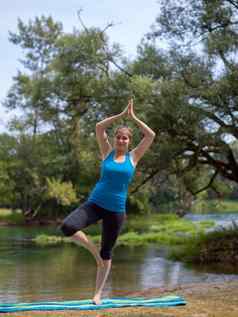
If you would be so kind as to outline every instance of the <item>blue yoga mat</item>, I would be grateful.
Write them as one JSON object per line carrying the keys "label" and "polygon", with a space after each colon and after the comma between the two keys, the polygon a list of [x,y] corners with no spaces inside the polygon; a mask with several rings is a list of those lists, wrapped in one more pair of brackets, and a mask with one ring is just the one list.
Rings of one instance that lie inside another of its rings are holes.
{"label": "blue yoga mat", "polygon": [[96,310],[112,308],[131,307],[141,306],[146,307],[165,307],[181,305],[185,305],[186,301],[182,298],[178,296],[172,295],[149,299],[139,297],[133,298],[119,298],[103,299],[101,304],[97,305],[93,304],[92,300],[83,300],[61,301],[48,301],[25,303],[16,303],[0,304],[0,313],[8,312],[31,311],[42,311],[65,310]]}

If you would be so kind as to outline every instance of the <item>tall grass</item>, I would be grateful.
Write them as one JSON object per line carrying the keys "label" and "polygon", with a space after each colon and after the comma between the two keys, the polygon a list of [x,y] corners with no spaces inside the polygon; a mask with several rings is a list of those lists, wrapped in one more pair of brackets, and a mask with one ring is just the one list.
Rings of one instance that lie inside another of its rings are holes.
{"label": "tall grass", "polygon": [[[184,242],[194,236],[198,235],[215,225],[213,221],[205,221],[194,223],[188,220],[180,218],[172,214],[164,214],[160,215],[156,214],[152,214],[149,216],[135,216],[137,217],[130,216],[126,222],[121,234],[118,239],[117,245],[132,246],[146,245],[149,243],[154,243],[158,245],[177,245],[184,244]],[[71,241],[70,239],[60,236],[54,236],[40,235],[35,238],[35,242],[42,245],[62,243]],[[87,232],[95,242],[100,242],[100,226],[95,226],[90,230],[90,227]]]}

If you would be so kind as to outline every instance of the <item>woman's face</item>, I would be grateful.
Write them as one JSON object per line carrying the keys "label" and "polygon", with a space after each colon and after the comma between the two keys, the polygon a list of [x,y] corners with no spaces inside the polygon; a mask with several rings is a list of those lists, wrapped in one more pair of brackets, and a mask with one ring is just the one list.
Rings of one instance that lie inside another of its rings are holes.
{"label": "woman's face", "polygon": [[130,143],[130,139],[128,135],[127,131],[122,129],[123,130],[118,130],[114,137],[114,147],[119,150],[127,150]]}

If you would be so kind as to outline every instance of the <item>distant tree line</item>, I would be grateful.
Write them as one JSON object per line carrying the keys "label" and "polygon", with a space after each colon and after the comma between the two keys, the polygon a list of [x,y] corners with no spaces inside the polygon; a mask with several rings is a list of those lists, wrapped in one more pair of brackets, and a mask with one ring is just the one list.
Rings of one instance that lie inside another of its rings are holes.
{"label": "distant tree line", "polygon": [[[87,27],[83,24],[71,33],[64,33],[62,24],[42,15],[25,23],[19,18],[17,33],[9,32],[9,40],[23,49],[24,57],[21,62],[25,70],[18,71],[4,102],[5,108],[20,113],[8,122],[8,132],[0,134],[0,205],[21,209],[26,217],[55,217],[68,211],[86,198],[99,176],[100,158],[95,136],[95,123],[107,116],[118,113],[125,107],[129,96],[135,96],[135,111],[156,133],[155,142],[138,166],[136,176],[129,193],[129,211],[140,212],[157,211],[161,203],[173,202],[176,210],[188,211],[198,194],[205,191],[209,197],[237,197],[238,168],[237,164],[238,150],[238,70],[237,59],[238,37],[238,6],[235,1],[217,1],[187,0],[178,5],[172,0],[161,0],[159,14],[151,29],[139,43],[136,58],[128,60],[117,43],[110,43],[107,33],[108,26],[103,30],[96,27]],[[140,141],[141,134],[131,121],[125,121],[134,130],[133,147]],[[108,131],[112,138],[114,126]]]}

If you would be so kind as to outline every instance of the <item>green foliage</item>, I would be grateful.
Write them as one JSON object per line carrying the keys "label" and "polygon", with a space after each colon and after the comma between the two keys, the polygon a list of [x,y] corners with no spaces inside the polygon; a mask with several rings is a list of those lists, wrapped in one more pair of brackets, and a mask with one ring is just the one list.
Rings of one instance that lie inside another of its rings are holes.
{"label": "green foliage", "polygon": [[153,210],[153,209],[150,203],[150,191],[149,186],[143,188],[143,191],[134,193],[135,194],[130,195],[128,203],[128,207],[129,213],[137,213],[150,214]]}
{"label": "green foliage", "polygon": [[206,199],[206,195],[200,195],[204,193],[201,193],[196,199],[192,208],[192,212],[197,213],[204,213],[204,214],[213,212],[217,213],[222,212],[220,213],[231,212],[235,213],[238,212],[238,205],[237,200],[231,201],[233,200],[210,199]]}
{"label": "green foliage", "polygon": [[40,234],[42,235],[39,235],[35,238],[33,240],[35,243],[41,246],[52,245],[56,245],[56,244],[64,242],[65,243],[69,243],[71,242],[69,238],[56,236],[49,236],[45,234]]}
{"label": "green foliage", "polygon": [[217,264],[221,263],[226,264],[233,265],[237,266],[237,262],[238,260],[237,256],[238,236],[238,226],[234,221],[233,225],[228,228],[225,228],[197,236],[192,240],[187,240],[183,247],[179,249],[173,249],[171,252],[170,257],[177,260],[182,259],[187,262],[190,262],[198,264]]}
{"label": "green foliage", "polygon": [[[66,237],[58,236],[54,236],[52,235],[50,236],[46,234],[41,234],[32,239],[37,245],[39,245],[43,247],[49,245],[55,245],[63,243],[70,243],[74,244],[74,241],[71,239]],[[91,237],[92,241],[96,243],[100,241],[100,236],[93,236]]]}
{"label": "green foliage", "polygon": [[[138,100],[144,102],[145,104],[150,97],[151,99],[151,95],[155,89],[155,85],[156,85],[155,81],[147,76],[135,75],[134,75],[129,85],[129,89],[133,92],[136,97],[136,101],[138,98]],[[140,109],[137,109],[138,112],[140,112]]]}
{"label": "green foliage", "polygon": [[14,183],[7,171],[8,166],[7,162],[0,161],[0,204],[4,206],[6,206],[10,204],[8,203],[14,201],[15,197],[13,190],[14,190]]}
{"label": "green foliage", "polygon": [[51,60],[53,56],[52,51],[54,49],[54,45],[60,35],[62,31],[62,24],[57,22],[53,21],[52,17],[45,17],[44,15],[40,17],[36,17],[34,21],[30,20],[28,24],[24,24],[22,20],[18,18],[18,32],[16,33],[10,32],[10,41],[14,44],[19,45],[27,51],[24,62],[22,61],[25,67],[29,68],[31,70],[35,70],[39,67],[38,63],[40,59],[42,64],[48,64]]}
{"label": "green foliage", "polygon": [[[166,136],[165,143],[172,144],[170,155],[186,163],[185,173],[191,171],[196,173],[194,167],[199,166],[204,167],[209,166],[210,171],[209,176],[211,181],[213,175],[220,175],[230,180],[237,182],[237,177],[234,172],[236,164],[234,160],[234,153],[230,145],[232,140],[238,138],[235,132],[237,123],[235,117],[237,98],[237,80],[233,80],[237,74],[237,63],[233,57],[237,54],[238,34],[236,26],[237,18],[237,7],[233,2],[215,1],[185,1],[176,3],[171,0],[161,2],[160,13],[147,39],[153,39],[152,44],[155,40],[166,39],[168,60],[171,65],[172,75],[167,81],[162,80],[160,93],[157,98],[161,108],[160,117],[165,119],[159,122],[160,132]],[[221,184],[213,186],[212,181],[210,186],[216,192],[221,194],[227,189],[221,188]],[[221,165],[225,169],[221,172]]]}
{"label": "green foliage", "polygon": [[21,225],[25,223],[25,219],[20,210],[1,209],[0,209],[0,221],[1,221],[5,223],[17,225]]}
{"label": "green foliage", "polygon": [[[126,222],[121,235],[119,236],[117,244],[119,245],[132,246],[137,246],[146,245],[152,243],[159,246],[163,245],[167,246],[182,245],[189,240],[204,233],[206,229],[211,228],[215,224],[212,222],[203,222],[194,224],[190,221],[178,218],[176,215],[170,214],[165,214],[161,215],[155,214],[151,214],[149,217],[144,215],[142,216],[129,216],[129,218]],[[43,235],[45,236],[38,236],[34,241],[42,245],[47,244],[65,243],[65,238]],[[88,228],[87,232],[95,242],[99,243],[101,238],[100,231],[96,225],[94,228]]]}
{"label": "green foliage", "polygon": [[63,182],[59,180],[53,178],[51,179],[47,178],[47,194],[50,199],[56,199],[57,203],[60,205],[64,206],[68,206],[78,201],[76,195],[76,193],[71,182]]}
{"label": "green foliage", "polygon": [[[22,117],[13,119],[9,124],[11,135],[1,137],[0,175],[0,203],[20,207],[23,212],[34,215],[46,213],[60,204],[60,212],[70,208],[70,204],[85,198],[99,176],[100,160],[98,147],[95,138],[95,123],[106,117],[119,112],[125,108],[129,96],[135,95],[135,113],[156,132],[156,139],[152,146],[138,166],[141,177],[135,178],[129,202],[129,208],[131,212],[149,213],[162,204],[169,205],[182,215],[191,209],[193,195],[208,184],[215,193],[229,195],[235,188],[228,183],[222,184],[222,177],[237,183],[236,145],[228,142],[230,138],[236,139],[237,70],[236,63],[232,56],[237,50],[236,7],[232,5],[224,5],[219,1],[208,2],[192,0],[174,4],[174,0],[161,1],[161,9],[152,32],[143,39],[138,48],[138,54],[133,61],[125,60],[118,44],[110,46],[106,32],[94,27],[81,30],[74,29],[72,33],[65,33],[61,23],[53,21],[51,17],[38,17],[25,23],[19,19],[17,32],[10,34],[10,41],[23,49],[25,54],[22,63],[26,71],[18,72],[4,104],[7,109],[20,109],[23,113]],[[167,49],[161,50],[153,39],[160,37],[169,39]],[[135,147],[141,140],[140,129],[129,122],[134,131]],[[202,54],[200,47],[188,45],[202,36]],[[49,186],[46,179],[54,180],[48,194]],[[217,68],[218,61],[223,63],[223,68]],[[185,50],[181,46],[181,42],[188,44]],[[52,204],[52,196],[57,205]],[[55,180],[62,180],[61,185]]]}

